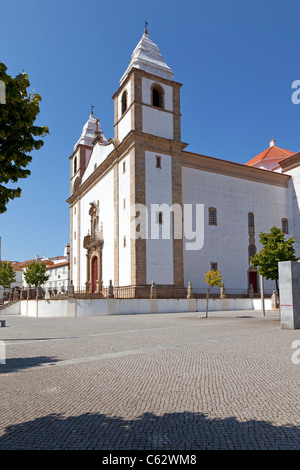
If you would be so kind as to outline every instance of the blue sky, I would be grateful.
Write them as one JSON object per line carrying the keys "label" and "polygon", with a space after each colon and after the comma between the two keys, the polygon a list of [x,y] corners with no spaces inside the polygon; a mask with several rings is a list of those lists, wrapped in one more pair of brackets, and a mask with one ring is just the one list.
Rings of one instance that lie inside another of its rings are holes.
{"label": "blue sky", "polygon": [[245,163],[269,146],[270,137],[275,137],[278,146],[296,152],[300,150],[300,107],[291,103],[292,82],[300,78],[298,51],[300,7],[298,0],[172,0],[130,1],[112,0],[12,0],[1,3],[0,60],[6,64],[9,74],[14,76],[22,69],[29,75],[32,88],[43,97],[37,124],[49,126],[50,132],[41,150],[33,152],[33,160],[30,166],[31,176],[25,180],[19,180],[23,196],[9,203],[6,214],[0,215],[0,235],[2,239],[2,259],[23,260],[41,256],[54,256],[62,254],[65,243],[69,243],[69,210],[66,201],[69,195],[69,157],[89,115],[91,105],[95,106],[95,114],[100,120],[106,138],[113,137],[113,101],[111,97],[118,88],[118,82],[128,65],[133,50],[143,34],[145,18],[147,19],[150,38],[158,45],[166,62],[174,71],[174,79],[181,83],[182,140],[189,144],[187,150],[241,163]]}

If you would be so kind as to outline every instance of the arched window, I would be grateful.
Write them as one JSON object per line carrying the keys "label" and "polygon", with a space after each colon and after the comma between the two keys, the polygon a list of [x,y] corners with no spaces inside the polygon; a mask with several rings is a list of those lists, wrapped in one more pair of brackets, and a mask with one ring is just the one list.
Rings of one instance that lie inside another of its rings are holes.
{"label": "arched window", "polygon": [[164,109],[164,92],[163,88],[159,85],[157,84],[153,84],[151,90],[151,98],[152,106],[158,107],[159,108]]}
{"label": "arched window", "polygon": [[217,212],[216,208],[211,208],[213,207],[209,208],[209,225],[215,225],[216,227],[217,223]]}
{"label": "arched window", "polygon": [[77,158],[75,155],[74,162],[74,176],[76,174],[77,170]]}
{"label": "arched window", "polygon": [[282,221],[282,230],[284,234],[288,234],[289,233],[288,226],[288,220],[287,218],[283,218]]}
{"label": "arched window", "polygon": [[124,114],[127,109],[127,91],[125,90],[122,95],[121,102],[121,111],[122,115]]}

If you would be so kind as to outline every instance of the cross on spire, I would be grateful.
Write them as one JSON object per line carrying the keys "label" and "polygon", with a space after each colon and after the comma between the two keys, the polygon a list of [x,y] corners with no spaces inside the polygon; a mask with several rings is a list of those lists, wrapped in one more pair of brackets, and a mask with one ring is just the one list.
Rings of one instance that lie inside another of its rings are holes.
{"label": "cross on spire", "polygon": [[93,112],[93,109],[96,107],[92,105],[91,106],[91,114],[95,114]]}
{"label": "cross on spire", "polygon": [[145,20],[145,31],[144,31],[147,35],[148,33],[147,28],[148,24],[147,20]]}

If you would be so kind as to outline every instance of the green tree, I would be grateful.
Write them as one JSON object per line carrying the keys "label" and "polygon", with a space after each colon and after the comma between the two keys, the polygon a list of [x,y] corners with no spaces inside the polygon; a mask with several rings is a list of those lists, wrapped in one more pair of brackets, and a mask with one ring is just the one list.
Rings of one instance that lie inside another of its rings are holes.
{"label": "green tree", "polygon": [[204,279],[205,281],[208,285],[206,296],[207,301],[206,302],[206,319],[208,316],[208,307],[210,291],[211,291],[212,287],[216,286],[217,287],[223,287],[222,277],[220,273],[220,270],[216,269],[218,270],[212,270],[204,273]]}
{"label": "green tree", "polygon": [[260,232],[260,242],[264,247],[250,259],[252,266],[257,267],[259,274],[268,279],[275,280],[277,293],[279,296],[278,283],[278,262],[283,261],[296,261],[300,258],[295,257],[295,250],[293,246],[295,241],[294,236],[287,240],[286,239],[281,229],[275,226],[272,226],[270,233]]}
{"label": "green tree", "polygon": [[26,282],[28,285],[32,285],[36,287],[39,285],[43,285],[49,279],[49,275],[46,274],[47,267],[46,263],[41,263],[33,262],[27,266],[26,270],[24,270],[24,278]]}
{"label": "green tree", "polygon": [[34,123],[39,113],[39,104],[42,98],[37,93],[29,92],[27,90],[30,85],[28,76],[22,72],[13,78],[6,73],[7,68],[4,64],[0,62],[0,79],[5,85],[5,104],[0,104],[0,214],[6,211],[6,206],[9,201],[21,195],[21,188],[9,188],[5,186],[10,183],[16,183],[21,178],[27,178],[31,172],[27,167],[33,158],[29,155],[31,151],[40,149],[44,143],[42,139],[35,139],[35,137],[43,137],[50,132],[46,126],[36,126]]}
{"label": "green tree", "polygon": [[3,290],[10,288],[11,284],[15,281],[16,275],[10,262],[9,262],[4,261],[0,262],[0,285],[5,289]]}

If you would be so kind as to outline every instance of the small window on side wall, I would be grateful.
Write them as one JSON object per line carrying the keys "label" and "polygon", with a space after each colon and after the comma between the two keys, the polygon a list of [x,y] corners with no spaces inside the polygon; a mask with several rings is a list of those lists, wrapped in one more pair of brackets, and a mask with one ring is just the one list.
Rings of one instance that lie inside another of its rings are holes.
{"label": "small window on side wall", "polygon": [[209,225],[213,225],[216,226],[217,224],[217,212],[216,208],[211,207],[210,209],[209,207]]}
{"label": "small window on side wall", "polygon": [[76,174],[77,170],[77,157],[75,157],[74,160],[74,176]]}
{"label": "small window on side wall", "polygon": [[288,224],[288,220],[287,218],[283,218],[282,221],[282,230],[284,234],[288,234],[289,233]]}
{"label": "small window on side wall", "polygon": [[121,111],[122,115],[126,112],[127,108],[127,91],[125,90],[122,95],[121,102]]}
{"label": "small window on side wall", "polygon": [[162,169],[160,168],[162,168],[161,163],[161,158],[160,156],[156,156],[156,168]]}
{"label": "small window on side wall", "polygon": [[211,262],[211,271],[217,271],[218,269],[218,263],[216,262]]}
{"label": "small window on side wall", "polygon": [[254,227],[254,215],[253,213],[249,213],[248,216],[248,227]]}

